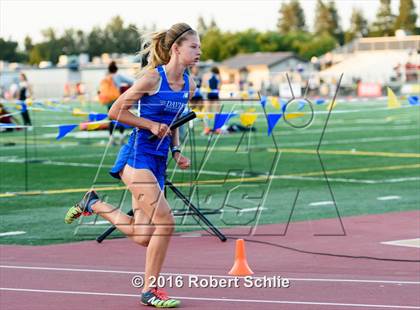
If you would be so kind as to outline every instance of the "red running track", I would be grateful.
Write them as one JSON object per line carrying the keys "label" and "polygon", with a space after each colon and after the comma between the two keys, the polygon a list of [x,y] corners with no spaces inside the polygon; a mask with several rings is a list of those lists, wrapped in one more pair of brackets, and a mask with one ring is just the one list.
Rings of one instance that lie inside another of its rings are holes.
{"label": "red running track", "polygon": [[[386,241],[420,238],[420,211],[404,212],[342,218],[347,235],[338,236],[342,231],[336,219],[290,223],[284,236],[286,225],[261,225],[253,236],[247,236],[249,229],[239,228],[222,231],[229,236],[273,243],[308,251],[355,256],[369,256],[389,259],[418,260],[414,262],[389,261],[328,256],[303,253],[288,249],[246,241],[248,262],[255,273],[253,281],[264,276],[273,276],[290,279],[290,287],[254,288],[245,287],[244,278],[238,279],[238,287],[224,288],[188,287],[189,281],[199,274],[199,279],[210,280],[235,279],[226,275],[233,263],[234,240],[230,239],[224,244],[213,236],[191,237],[175,236],[172,240],[162,275],[168,280],[180,277],[183,287],[166,288],[169,294],[182,300],[182,309],[307,309],[420,309],[420,248],[388,245],[380,243]],[[144,271],[145,249],[136,245],[128,239],[113,239],[99,244],[93,241],[47,246],[0,246],[0,309],[38,309],[42,310],[57,309],[147,309],[139,303],[140,289],[132,286],[131,279]],[[330,234],[330,236],[314,236],[314,234]]]}

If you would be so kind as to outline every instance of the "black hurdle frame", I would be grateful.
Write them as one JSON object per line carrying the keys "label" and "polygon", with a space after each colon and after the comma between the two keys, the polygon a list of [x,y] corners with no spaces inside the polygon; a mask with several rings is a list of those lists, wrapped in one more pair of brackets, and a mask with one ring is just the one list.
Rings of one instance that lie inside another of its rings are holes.
{"label": "black hurdle frame", "polygon": [[[180,198],[183,203],[190,209],[192,213],[199,217],[200,220],[204,222],[215,235],[224,243],[227,239],[223,233],[216,227],[210,221],[201,210],[196,207],[173,183],[167,180],[165,182],[165,189],[167,188],[171,189],[176,196]],[[107,229],[100,235],[96,239],[97,242],[100,243],[108,237],[116,228],[115,226],[112,226]],[[132,216],[134,215],[134,211],[130,210],[126,215]]]}

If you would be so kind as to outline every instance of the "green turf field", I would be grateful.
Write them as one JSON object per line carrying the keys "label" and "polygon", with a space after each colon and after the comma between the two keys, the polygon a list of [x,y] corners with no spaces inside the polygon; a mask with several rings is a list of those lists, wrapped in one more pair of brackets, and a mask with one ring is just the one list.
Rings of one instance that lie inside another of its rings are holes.
{"label": "green turf field", "polygon": [[[325,105],[314,106],[316,113],[312,123],[301,129],[293,128],[281,119],[275,128],[273,136],[268,137],[266,121],[258,103],[254,106],[260,114],[255,125],[256,131],[246,135],[239,133],[209,137],[201,135],[202,125],[200,120],[195,121],[193,138],[190,131],[183,152],[193,159],[193,173],[174,171],[172,162],[169,166],[170,179],[202,209],[223,211],[207,217],[221,228],[242,225],[252,226],[270,223],[279,223],[345,216],[419,209],[420,199],[420,108],[403,103],[403,108],[386,109],[387,101],[364,101],[360,102],[339,102],[328,120],[328,125],[323,133],[328,116]],[[122,206],[126,211],[130,208],[131,198],[124,195],[123,185],[106,173],[115,159],[119,146],[107,146],[107,132],[81,132],[77,129],[62,140],[56,142],[57,128],[39,126],[51,124],[76,124],[87,119],[73,116],[69,112],[39,111],[31,113],[35,128],[27,133],[27,148],[25,157],[24,131],[0,134],[0,244],[50,244],[92,239],[108,226],[99,218],[87,217],[78,225],[67,225],[62,221],[66,210],[81,198],[84,192],[93,186],[113,204]],[[201,229],[192,217],[177,217],[178,231]],[[224,105],[224,111],[241,111],[250,104],[244,103]],[[96,105],[82,106],[77,103],[67,103],[75,107],[105,113],[104,109]],[[168,197],[173,209],[184,209],[184,205],[169,192]],[[343,230],[337,219],[337,228],[313,233],[342,234]],[[309,121],[309,113],[304,117],[289,120],[299,126]],[[324,137],[318,150],[329,181],[327,182],[317,152],[321,137]],[[25,234],[6,236],[1,234],[23,230]],[[279,112],[268,104],[267,113]],[[230,119],[229,124],[240,122],[237,117]]]}

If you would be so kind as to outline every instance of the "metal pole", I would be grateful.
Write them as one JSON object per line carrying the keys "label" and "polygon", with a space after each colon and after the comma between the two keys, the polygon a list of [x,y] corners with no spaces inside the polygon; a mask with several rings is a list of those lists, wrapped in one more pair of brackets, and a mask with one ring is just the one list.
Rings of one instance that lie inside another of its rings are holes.
{"label": "metal pole", "polygon": [[25,191],[28,191],[28,157],[27,136],[27,132],[28,128],[26,125],[24,128],[24,133],[25,149],[24,147],[25,153]]}

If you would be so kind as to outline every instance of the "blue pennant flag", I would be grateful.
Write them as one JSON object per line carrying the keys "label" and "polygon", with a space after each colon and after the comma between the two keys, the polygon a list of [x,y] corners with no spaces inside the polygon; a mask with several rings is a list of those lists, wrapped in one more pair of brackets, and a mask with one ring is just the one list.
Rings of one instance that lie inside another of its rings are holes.
{"label": "blue pennant flag", "polygon": [[267,96],[261,96],[261,101],[260,102],[263,108],[267,107],[266,106],[267,100]]}
{"label": "blue pennant flag", "polygon": [[56,140],[59,140],[66,136],[69,133],[75,128],[79,125],[61,125],[57,128],[59,128],[59,132],[57,138],[56,136]]}
{"label": "blue pennant flag", "polygon": [[126,129],[129,129],[134,127],[114,120],[112,120],[111,123],[112,126],[115,126],[115,128],[122,127]]}
{"label": "blue pennant flag", "polygon": [[282,116],[282,114],[269,114],[267,115],[268,131],[268,136],[270,136],[274,128],[279,120]]}
{"label": "blue pennant flag", "polygon": [[23,101],[20,102],[21,107],[21,111],[22,113],[26,113],[27,111],[27,106],[25,102]]}
{"label": "blue pennant flag", "polygon": [[97,113],[90,113],[89,116],[89,121],[91,122],[100,121],[105,119],[109,116],[107,114]]}
{"label": "blue pennant flag", "polygon": [[107,114],[99,113],[96,115],[96,121],[100,121],[105,119],[109,116]]}
{"label": "blue pennant flag", "polygon": [[17,127],[17,125],[12,123],[0,123],[0,127]]}
{"label": "blue pennant flag", "polygon": [[217,113],[219,114],[215,114],[214,124],[213,131],[214,131],[221,128],[231,117],[232,117],[236,115],[233,113]]}
{"label": "blue pennant flag", "polygon": [[419,96],[409,96],[408,99],[409,104],[412,105],[418,105],[420,104],[419,100]]}
{"label": "blue pennant flag", "polygon": [[306,103],[306,101],[304,100],[300,100],[299,103],[298,111],[301,111],[304,107]]}
{"label": "blue pennant flag", "polygon": [[282,113],[286,113],[285,112],[287,105],[287,101],[283,99],[280,99],[280,101]]}

